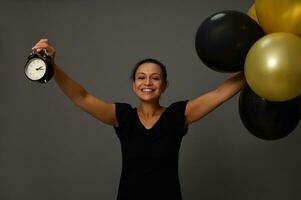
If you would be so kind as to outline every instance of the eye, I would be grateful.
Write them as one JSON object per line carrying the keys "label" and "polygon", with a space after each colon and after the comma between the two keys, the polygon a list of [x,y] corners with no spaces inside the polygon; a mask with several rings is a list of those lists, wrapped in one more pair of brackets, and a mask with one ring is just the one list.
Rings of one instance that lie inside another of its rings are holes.
{"label": "eye", "polygon": [[154,80],[160,80],[160,77],[153,77]]}
{"label": "eye", "polygon": [[143,77],[137,77],[137,79],[141,80],[145,78]]}

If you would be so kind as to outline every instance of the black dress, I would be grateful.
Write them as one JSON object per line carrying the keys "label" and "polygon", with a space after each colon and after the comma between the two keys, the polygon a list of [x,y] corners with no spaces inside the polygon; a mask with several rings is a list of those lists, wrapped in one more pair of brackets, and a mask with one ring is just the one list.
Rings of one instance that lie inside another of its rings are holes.
{"label": "black dress", "polygon": [[162,113],[159,119],[152,128],[146,129],[138,117],[137,109],[126,103],[115,103],[116,107],[116,115],[119,126],[114,128],[120,141],[122,153],[122,169],[118,192],[117,200],[182,200],[182,196],[181,191],[178,172],[178,162],[180,145],[183,137],[189,128],[185,127],[185,109],[188,100],[173,103]]}

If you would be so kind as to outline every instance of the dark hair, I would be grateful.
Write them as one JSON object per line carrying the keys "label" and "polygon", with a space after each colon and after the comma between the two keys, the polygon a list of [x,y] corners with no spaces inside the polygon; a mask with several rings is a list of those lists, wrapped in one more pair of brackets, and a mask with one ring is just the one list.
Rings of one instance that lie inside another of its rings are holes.
{"label": "dark hair", "polygon": [[163,64],[159,61],[155,59],[151,58],[147,58],[142,60],[137,63],[136,64],[132,71],[131,78],[132,81],[135,81],[135,75],[137,70],[139,66],[145,63],[153,63],[158,65],[161,69],[163,77],[163,82],[167,84],[168,83],[167,78],[167,73],[165,65]]}

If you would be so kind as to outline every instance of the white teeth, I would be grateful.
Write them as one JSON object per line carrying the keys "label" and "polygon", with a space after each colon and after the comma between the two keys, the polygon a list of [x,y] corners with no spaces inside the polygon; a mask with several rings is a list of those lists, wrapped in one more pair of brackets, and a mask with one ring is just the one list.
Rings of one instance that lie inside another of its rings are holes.
{"label": "white teeth", "polygon": [[152,92],[154,90],[150,89],[142,89],[143,92]]}

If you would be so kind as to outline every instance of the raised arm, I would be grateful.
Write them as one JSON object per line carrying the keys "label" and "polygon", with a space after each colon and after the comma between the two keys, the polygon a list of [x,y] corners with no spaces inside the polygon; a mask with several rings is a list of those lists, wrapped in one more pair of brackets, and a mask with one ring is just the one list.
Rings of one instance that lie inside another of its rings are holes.
{"label": "raised arm", "polygon": [[59,87],[63,92],[74,104],[93,116],[94,117],[102,122],[113,126],[117,126],[117,121],[115,115],[115,104],[106,102],[102,100],[95,97],[88,92],[79,84],[73,80],[55,63],[55,55],[56,51],[49,43],[47,39],[42,39],[31,49],[39,52],[46,48],[48,55],[51,56],[55,71],[54,72],[54,78]]}
{"label": "raised arm", "polygon": [[188,101],[185,112],[186,120],[186,125],[188,125],[200,119],[212,111],[224,102],[228,100],[241,90],[245,82],[244,72],[240,72],[232,77],[225,81],[214,90],[207,93],[196,98],[192,100]]}

